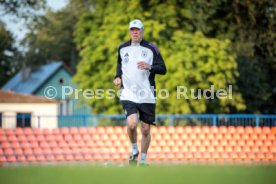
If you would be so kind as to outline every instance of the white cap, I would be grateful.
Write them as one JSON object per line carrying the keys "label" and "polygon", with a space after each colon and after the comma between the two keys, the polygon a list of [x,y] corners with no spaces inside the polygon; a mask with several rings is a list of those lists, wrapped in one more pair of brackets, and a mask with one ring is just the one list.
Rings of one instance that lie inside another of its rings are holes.
{"label": "white cap", "polygon": [[133,28],[144,29],[144,26],[142,22],[138,19],[136,19],[132,20],[129,24],[129,29]]}

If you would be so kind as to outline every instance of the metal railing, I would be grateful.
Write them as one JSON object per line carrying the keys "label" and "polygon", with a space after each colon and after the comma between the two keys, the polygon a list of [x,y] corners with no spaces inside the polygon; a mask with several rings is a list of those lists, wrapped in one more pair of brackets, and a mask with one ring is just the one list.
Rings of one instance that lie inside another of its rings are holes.
{"label": "metal railing", "polygon": [[[243,114],[175,114],[171,115],[156,115],[156,124],[163,126],[227,126],[270,126],[268,127],[276,126],[276,115],[265,115]],[[65,127],[78,127],[82,126],[86,127],[91,126],[126,126],[125,115],[117,114],[110,115],[100,114],[95,115],[89,115],[53,116],[32,116],[25,120],[24,119],[20,120],[20,118],[24,118],[24,116],[20,117],[16,116],[2,116],[2,128],[13,128],[18,127],[18,122],[22,122],[19,124],[23,127],[27,125],[25,122],[28,122],[28,125],[34,128],[42,128]]]}

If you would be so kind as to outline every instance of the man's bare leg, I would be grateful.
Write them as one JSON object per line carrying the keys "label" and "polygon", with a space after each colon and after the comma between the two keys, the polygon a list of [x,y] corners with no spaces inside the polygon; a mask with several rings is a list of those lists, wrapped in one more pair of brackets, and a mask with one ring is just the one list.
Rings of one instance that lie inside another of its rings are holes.
{"label": "man's bare leg", "polygon": [[141,158],[140,163],[142,164],[146,164],[147,152],[149,148],[151,139],[150,128],[150,124],[149,124],[142,122],[141,127],[142,136],[141,149]]}
{"label": "man's bare leg", "polygon": [[137,164],[137,160],[139,153],[137,142],[137,128],[138,120],[136,112],[135,114],[132,114],[127,117],[127,131],[130,141],[132,145],[132,152],[129,159],[129,163],[132,164]]}

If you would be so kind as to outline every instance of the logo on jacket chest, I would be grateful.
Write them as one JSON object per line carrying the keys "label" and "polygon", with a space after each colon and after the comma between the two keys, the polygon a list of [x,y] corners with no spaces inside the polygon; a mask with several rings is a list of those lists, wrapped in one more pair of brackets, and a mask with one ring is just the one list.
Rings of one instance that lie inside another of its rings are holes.
{"label": "logo on jacket chest", "polygon": [[142,52],[141,56],[144,58],[148,57],[147,56],[147,51],[146,50],[142,50]]}
{"label": "logo on jacket chest", "polygon": [[124,60],[122,60],[126,63],[130,62],[129,61],[129,54],[127,52],[124,56]]}

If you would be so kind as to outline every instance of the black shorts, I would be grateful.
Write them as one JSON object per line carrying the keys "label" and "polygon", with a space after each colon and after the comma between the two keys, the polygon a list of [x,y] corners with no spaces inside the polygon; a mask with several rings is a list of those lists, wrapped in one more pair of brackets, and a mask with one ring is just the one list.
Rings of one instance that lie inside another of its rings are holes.
{"label": "black shorts", "polygon": [[124,100],[122,100],[122,105],[125,112],[126,116],[127,117],[132,114],[139,112],[139,120],[143,121],[143,122],[148,124],[155,125],[155,111],[156,105],[153,103],[141,103],[141,104],[130,101]]}

